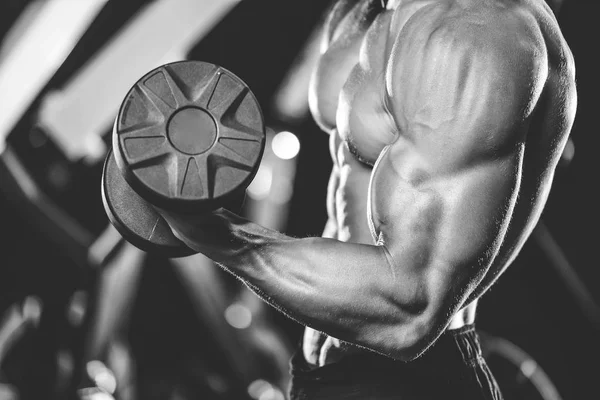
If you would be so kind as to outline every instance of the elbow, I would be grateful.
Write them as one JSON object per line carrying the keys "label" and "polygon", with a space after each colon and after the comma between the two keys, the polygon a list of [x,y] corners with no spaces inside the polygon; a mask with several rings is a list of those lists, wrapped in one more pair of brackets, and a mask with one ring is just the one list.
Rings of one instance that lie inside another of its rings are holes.
{"label": "elbow", "polygon": [[429,323],[416,322],[405,328],[405,333],[399,335],[397,348],[394,350],[393,358],[404,362],[409,362],[414,360],[423,354],[432,343],[434,330]]}
{"label": "elbow", "polygon": [[432,344],[441,331],[440,329],[436,329],[436,324],[429,318],[422,315],[412,317],[398,325],[391,326],[385,343],[378,343],[385,348],[385,354],[393,359],[405,362],[409,362],[414,360],[423,354]]}

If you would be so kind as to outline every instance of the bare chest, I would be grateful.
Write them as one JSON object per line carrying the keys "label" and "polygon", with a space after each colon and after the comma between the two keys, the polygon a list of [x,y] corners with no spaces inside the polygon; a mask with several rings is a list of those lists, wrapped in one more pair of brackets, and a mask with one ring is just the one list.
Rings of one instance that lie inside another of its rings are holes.
{"label": "bare chest", "polygon": [[432,0],[389,0],[386,9],[382,5],[381,0],[365,0],[356,3],[343,17],[329,23],[336,25],[325,27],[328,32],[328,44],[319,61],[311,85],[311,110],[316,121],[327,131],[332,131],[340,137],[337,143],[347,143],[351,152],[363,163],[373,165],[379,155],[385,146],[391,144],[400,134],[395,120],[388,108],[388,94],[386,88],[386,76],[389,59],[396,36],[408,19]]}

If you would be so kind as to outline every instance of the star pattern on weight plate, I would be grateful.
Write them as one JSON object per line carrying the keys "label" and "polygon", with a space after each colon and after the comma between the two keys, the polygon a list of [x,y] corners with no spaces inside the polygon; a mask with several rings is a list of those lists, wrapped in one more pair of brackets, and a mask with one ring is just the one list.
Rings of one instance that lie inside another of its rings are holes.
{"label": "star pattern on weight plate", "polygon": [[[141,80],[133,87],[120,113],[117,128],[118,141],[123,159],[136,176],[155,191],[172,198],[210,199],[227,191],[215,182],[220,168],[229,167],[242,173],[237,176],[248,176],[258,161],[260,147],[265,133],[245,123],[249,113],[262,119],[258,105],[253,98],[250,107],[247,101],[250,90],[240,80],[221,68],[215,66],[192,86],[185,82],[193,79],[184,75],[187,70],[178,70],[168,65],[157,69]],[[185,154],[175,149],[168,138],[167,129],[169,118],[178,111],[190,107],[202,109],[211,114],[218,126],[216,140],[208,151],[195,155]],[[156,169],[157,174],[150,173],[144,176],[158,176],[162,167],[168,178],[168,185],[156,185],[155,179],[143,179],[135,171]],[[244,102],[245,109],[241,111],[242,117],[237,116]]]}

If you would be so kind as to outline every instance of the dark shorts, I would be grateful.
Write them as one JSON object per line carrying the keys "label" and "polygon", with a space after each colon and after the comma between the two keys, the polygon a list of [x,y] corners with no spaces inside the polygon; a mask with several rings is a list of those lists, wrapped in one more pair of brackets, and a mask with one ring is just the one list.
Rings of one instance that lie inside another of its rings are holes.
{"label": "dark shorts", "polygon": [[297,350],[291,361],[291,377],[290,400],[323,399],[380,399],[421,400],[425,399],[498,400],[502,399],[498,386],[482,356],[479,340],[473,325],[445,332],[422,356],[411,362],[402,362],[372,353],[348,356],[338,362],[315,368],[308,365],[301,350]]}

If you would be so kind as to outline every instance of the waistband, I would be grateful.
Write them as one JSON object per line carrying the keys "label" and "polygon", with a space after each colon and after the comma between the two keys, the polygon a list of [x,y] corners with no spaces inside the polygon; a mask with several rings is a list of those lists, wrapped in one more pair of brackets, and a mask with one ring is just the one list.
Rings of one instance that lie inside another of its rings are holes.
{"label": "waistband", "polygon": [[370,352],[345,356],[340,361],[320,367],[313,367],[307,363],[300,347],[295,353],[291,361],[291,374],[294,379],[301,379],[334,381],[354,379],[364,380],[370,377],[380,379],[382,375],[393,376],[399,373],[411,375],[417,375],[426,374],[431,377],[437,375],[442,376],[446,379],[452,376],[461,374],[465,369],[477,365],[482,362],[482,354],[478,336],[474,325],[468,325],[458,329],[445,331],[430,348],[417,358],[409,362],[404,362]]}

